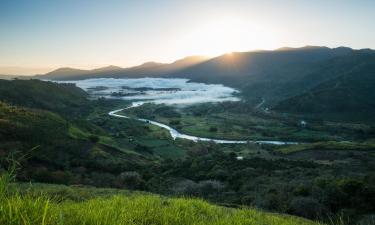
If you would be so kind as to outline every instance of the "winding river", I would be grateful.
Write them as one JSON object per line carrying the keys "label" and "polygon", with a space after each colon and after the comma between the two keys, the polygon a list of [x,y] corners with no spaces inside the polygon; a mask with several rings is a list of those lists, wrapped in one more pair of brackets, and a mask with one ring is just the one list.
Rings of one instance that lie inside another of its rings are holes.
{"label": "winding river", "polygon": [[[196,142],[201,141],[208,142],[212,142],[220,144],[245,144],[249,143],[264,144],[283,145],[287,145],[298,144],[298,142],[294,142],[274,141],[260,140],[256,141],[248,140],[232,140],[216,139],[200,137],[184,134],[179,132],[173,128],[165,124],[160,123],[155,121],[149,120],[148,119],[136,118],[136,120],[143,122],[152,124],[165,129],[168,130],[170,134],[173,139],[179,138],[189,140]],[[131,105],[125,108],[114,110],[108,113],[108,115],[115,117],[128,119],[132,119],[130,117],[123,115],[118,114],[119,112],[132,108],[138,107],[148,102],[133,102]]]}

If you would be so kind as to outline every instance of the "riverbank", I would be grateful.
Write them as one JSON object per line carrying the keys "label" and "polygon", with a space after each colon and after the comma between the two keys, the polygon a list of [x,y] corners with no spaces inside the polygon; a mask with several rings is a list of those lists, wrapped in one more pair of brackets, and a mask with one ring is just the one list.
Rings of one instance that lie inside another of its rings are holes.
{"label": "riverbank", "polygon": [[[243,144],[252,143],[261,144],[284,145],[292,145],[299,144],[298,142],[284,141],[280,141],[258,140],[234,140],[216,139],[203,137],[199,137],[191,135],[181,133],[175,129],[165,124],[158,122],[146,119],[140,118],[136,118],[136,120],[154,125],[165,129],[168,130],[171,136],[174,140],[178,138],[189,140],[196,142],[200,141],[205,142],[213,142],[219,144]],[[132,119],[130,117],[123,115],[118,114],[119,112],[124,111],[131,108],[139,107],[148,102],[133,102],[130,106],[125,108],[114,110],[109,112],[108,115],[115,117],[128,119]]]}

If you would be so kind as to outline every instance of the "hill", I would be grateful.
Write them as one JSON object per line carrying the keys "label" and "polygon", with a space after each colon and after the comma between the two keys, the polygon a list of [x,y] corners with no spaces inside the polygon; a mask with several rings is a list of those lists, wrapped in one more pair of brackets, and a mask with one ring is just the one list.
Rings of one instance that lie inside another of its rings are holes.
{"label": "hill", "polygon": [[[316,70],[320,65],[334,58],[352,54],[354,50],[342,47],[332,49],[325,47],[320,47],[308,46],[301,48],[285,48],[273,51],[242,52],[227,54],[218,57],[188,68],[172,75],[172,77],[185,77],[197,82],[216,83],[220,83],[240,89],[243,95],[246,99],[251,100],[263,98],[269,103],[288,97],[295,93],[289,87],[302,80],[310,73]],[[300,87],[304,89],[308,87]]]}
{"label": "hill", "polygon": [[18,76],[16,75],[4,75],[0,74],[0,79],[10,80],[15,78]]}
{"label": "hill", "polygon": [[132,78],[152,76],[156,77],[187,78],[197,82],[214,83],[218,83],[240,89],[244,98],[251,104],[258,104],[262,98],[265,102],[264,107],[275,106],[278,102],[301,94],[325,81],[338,77],[353,69],[364,62],[371,60],[372,50],[354,50],[346,47],[332,48],[313,46],[307,46],[300,48],[282,48],[272,51],[235,52],[210,59],[206,59],[202,57],[188,57],[170,64],[164,64],[152,62],[145,63],[139,66],[127,68],[110,67],[106,69],[100,69],[88,71],[75,70],[71,69],[59,69],[38,78],[55,79],[79,79],[99,77]]}
{"label": "hill", "polygon": [[69,68],[60,68],[43,75],[38,75],[34,77],[40,79],[63,80],[72,80],[92,78],[110,77],[115,78],[128,78],[160,76],[173,73],[186,68],[202,62],[208,59],[207,57],[201,56],[191,56],[176,61],[172,63],[168,64],[153,62],[146,62],[141,65],[127,68],[123,68],[114,66],[110,66],[91,70],[84,70]]}
{"label": "hill", "polygon": [[[38,182],[73,185],[91,185],[97,187],[124,188],[134,190],[144,190],[165,195],[198,197],[223,205],[240,207],[244,205],[281,213],[287,213],[312,219],[328,221],[343,216],[345,221],[357,221],[366,217],[374,211],[374,179],[372,175],[374,162],[372,141],[366,139],[374,133],[374,128],[366,124],[356,124],[311,122],[305,127],[298,126],[298,119],[278,120],[283,114],[266,113],[261,110],[255,110],[245,102],[199,105],[184,109],[191,117],[186,117],[171,107],[162,106],[157,110],[150,108],[136,108],[153,116],[164,115],[173,121],[180,121],[178,125],[183,125],[185,119],[200,126],[204,120],[203,131],[213,133],[209,127],[218,127],[215,133],[224,131],[221,125],[230,130],[242,129],[238,124],[248,129],[245,134],[278,138],[282,135],[291,137],[298,133],[300,138],[306,137],[324,141],[313,145],[283,146],[256,145],[251,143],[242,145],[224,145],[212,143],[193,142],[179,139],[173,140],[166,131],[151,124],[107,116],[108,111],[128,106],[128,102],[102,99],[94,100],[86,100],[86,93],[74,86],[35,80],[19,81],[6,81],[3,86],[9,86],[3,92],[7,98],[0,105],[0,173],[3,174],[9,163],[7,156],[14,154],[21,157],[17,181]],[[83,194],[73,197],[80,201],[85,200],[86,193],[79,190],[68,191],[52,188],[62,195],[57,201],[63,200],[73,193]],[[89,198],[94,198],[102,205],[111,204],[112,200],[97,199],[101,191],[99,190]],[[79,98],[89,111],[82,113],[67,113],[81,110],[75,103]],[[50,202],[53,208],[58,208],[60,203],[55,203],[53,198]],[[329,143],[324,142],[332,133],[334,140]],[[29,200],[21,199],[12,205],[18,205]],[[74,203],[74,207],[86,207],[87,202],[82,205]],[[203,114],[211,115],[216,112],[212,120]],[[162,208],[156,204],[150,210]],[[175,127],[176,123],[162,122]],[[68,207],[67,203],[61,203],[63,208]],[[153,204],[152,200],[143,204]],[[32,96],[38,96],[37,102]],[[240,161],[237,156],[243,157]]]}
{"label": "hill", "polygon": [[206,58],[197,56],[189,57],[176,61],[170,64],[164,64],[152,62],[145,63],[139,66],[129,68],[109,67],[95,70],[85,71],[67,68],[62,68],[51,72],[37,78],[62,80],[104,77],[125,78],[134,78],[151,76],[155,77],[186,78],[196,82],[213,83],[219,83],[239,89],[243,97],[251,104],[257,104],[263,100],[265,103],[262,107],[273,107],[280,102],[292,97],[302,94],[320,84],[329,80],[334,79],[352,70],[364,63],[373,60],[374,51],[369,49],[355,50],[345,47],[331,48],[315,46],[306,46],[301,48],[282,48],[272,51],[235,52],[207,60]]}
{"label": "hill", "polygon": [[[322,47],[306,46],[308,47],[296,48],[292,48],[270,51],[238,52],[229,53],[209,60],[200,64],[188,68],[176,74],[178,76],[189,78],[193,80],[211,83],[212,82],[237,85],[242,85],[245,78],[249,81],[266,80],[278,78],[282,78],[284,76],[292,78],[290,72],[291,69],[297,69],[300,67],[310,63],[319,62],[338,56],[344,55],[350,53],[352,50],[348,48],[341,48],[331,49],[326,47]],[[277,74],[274,72],[284,72],[284,74]],[[287,76],[285,70],[288,72]]]}
{"label": "hill", "polygon": [[[161,196],[144,193],[126,193],[115,190],[108,189],[80,188],[72,188],[64,186],[52,185],[37,185],[38,189],[36,191],[33,186],[22,185],[24,191],[22,195],[18,195],[14,193],[4,193],[5,187],[0,195],[0,223],[4,225],[17,224],[64,224],[68,225],[91,224],[111,224],[115,225],[130,224],[163,224],[167,225],[200,224],[251,224],[256,225],[260,224],[277,225],[292,225],[296,224],[305,225],[317,225],[317,223],[304,219],[296,217],[263,212],[253,209],[244,208],[240,209],[227,208],[213,205],[202,200],[183,198],[168,198]],[[94,198],[87,198],[88,195],[92,195],[91,192],[94,192]],[[107,197],[99,197],[107,194]],[[4,182],[3,176],[0,180]]]}
{"label": "hill", "polygon": [[8,104],[21,106],[30,108],[34,108],[48,110],[69,116],[71,117],[78,116],[85,114],[90,110],[89,102],[87,93],[73,84],[59,84],[52,82],[45,82],[38,80],[0,80],[0,101],[7,102]]}
{"label": "hill", "polygon": [[[36,180],[44,182],[67,183],[75,182],[100,185],[97,176],[102,176],[109,171],[113,173],[120,173],[125,170],[134,169],[152,162],[147,157],[137,153],[126,147],[120,147],[114,140],[107,131],[87,119],[90,113],[99,109],[96,104],[103,105],[100,107],[105,107],[106,103],[99,103],[87,100],[87,94],[82,90],[71,84],[60,84],[36,80],[14,80],[10,81],[0,80],[0,165],[3,166],[4,157],[15,152],[22,155],[26,155],[27,159],[19,175],[19,180]],[[85,178],[82,177],[82,170],[86,173]],[[111,104],[107,103],[112,109]]]}
{"label": "hill", "polygon": [[[312,114],[319,115],[323,117],[328,115],[332,118],[350,118],[356,120],[365,120],[370,118],[375,112],[375,97],[374,93],[375,85],[375,54],[368,54],[364,53],[351,58],[348,63],[348,58],[340,58],[341,62],[333,61],[330,64],[330,68],[325,69],[310,76],[311,82],[315,79],[326,80],[301,94],[280,102],[273,109],[281,111],[307,115]],[[304,82],[310,82],[306,78]]]}
{"label": "hill", "polygon": [[[27,161],[23,162],[23,167],[19,175],[19,180],[36,180],[41,182],[64,183],[79,182],[88,183],[99,185],[100,181],[96,177],[109,171],[114,172],[137,168],[148,163],[145,157],[130,151],[124,151],[113,146],[106,140],[112,140],[107,135],[104,130],[86,121],[68,120],[55,113],[49,111],[12,106],[5,103],[0,102],[0,156],[2,162],[7,155],[14,153],[27,156]],[[84,181],[80,170],[86,173]]]}

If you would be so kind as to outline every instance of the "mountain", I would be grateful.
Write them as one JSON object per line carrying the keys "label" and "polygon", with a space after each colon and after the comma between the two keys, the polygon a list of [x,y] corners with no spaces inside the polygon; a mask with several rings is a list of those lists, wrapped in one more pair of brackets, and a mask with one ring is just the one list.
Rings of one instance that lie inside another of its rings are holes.
{"label": "mountain", "polygon": [[[189,57],[167,64],[148,62],[138,66],[129,68],[109,67],[105,69],[100,69],[85,71],[68,68],[62,68],[40,77],[51,79],[79,79],[101,77],[126,78],[153,77],[186,78],[196,82],[213,83],[219,83],[239,89],[243,98],[250,104],[258,104],[264,102],[263,107],[270,107],[279,110],[300,112],[313,111],[301,103],[297,98],[304,99],[303,102],[311,101],[316,102],[311,96],[317,97],[321,86],[328,85],[323,83],[337,79],[336,83],[350,72],[356,73],[359,77],[364,70],[360,70],[364,65],[374,61],[375,51],[370,49],[356,50],[345,47],[332,48],[316,46],[306,46],[301,48],[293,48],[285,47],[271,51],[236,52],[209,59],[197,56]],[[332,94],[328,99],[340,101],[346,97],[338,93]],[[362,90],[364,83],[356,82],[357,88],[345,87],[348,89],[357,91]],[[318,111],[323,107],[312,103]],[[290,105],[288,109],[281,104]],[[359,95],[363,93],[352,93],[352,95]]]}
{"label": "mountain", "polygon": [[4,75],[0,74],[0,79],[3,79],[10,80],[18,76],[12,75]]}
{"label": "mountain", "polygon": [[8,75],[0,74],[0,79],[6,80],[19,79],[28,79],[32,76],[22,75]]}
{"label": "mountain", "polygon": [[115,66],[111,66],[90,70],[83,70],[71,68],[60,68],[58,69],[43,75],[38,75],[34,77],[40,79],[63,80],[72,80],[92,78],[101,78],[105,77],[120,78],[124,78],[151,77],[156,76],[158,77],[177,72],[178,71],[202,62],[208,59],[207,57],[201,56],[191,56],[176,61],[172,63],[168,64],[153,62],[147,62],[137,66],[127,68],[123,68]]}
{"label": "mountain", "polygon": [[[350,52],[354,51],[348,48],[340,48],[332,49],[325,47],[318,47],[309,46],[301,48],[283,48],[282,50],[266,51],[242,52],[236,52],[220,56],[194,66],[188,68],[173,75],[175,76],[186,77],[193,80],[205,82],[228,83],[234,85],[243,85],[243,79],[249,79],[249,81],[264,80],[272,79],[284,76],[279,72],[291,72],[291,70],[295,70],[307,64],[319,62],[330,59],[334,57],[350,53]],[[284,77],[291,78],[290,73]]]}
{"label": "mountain", "polygon": [[53,111],[70,117],[87,113],[90,109],[89,104],[89,100],[87,100],[87,93],[73,84],[59,84],[51,82],[45,82],[34,79],[32,80],[0,80],[0,101],[5,102],[12,105]]}
{"label": "mountain", "polygon": [[[79,75],[82,75],[88,73],[88,71],[86,70],[77,69],[73,68],[65,67],[64,68],[60,68],[45,74],[45,75],[42,76],[48,79],[55,77],[60,77],[67,78]],[[41,75],[40,77],[42,77]]]}
{"label": "mountain", "polygon": [[278,50],[270,51],[242,52],[227,54],[214,58],[204,62],[187,68],[171,75],[170,77],[182,77],[191,79],[193,81],[209,83],[219,83],[237,88],[241,90],[244,97],[249,100],[264,99],[269,103],[295,95],[289,88],[284,88],[291,84],[297,82],[329,60],[351,54],[356,51],[349,48],[342,47],[333,49],[325,47],[306,46],[302,48],[283,48]]}
{"label": "mountain", "polygon": [[112,65],[110,65],[105,67],[104,67],[91,70],[91,72],[101,72],[116,71],[121,70],[124,68]]}
{"label": "mountain", "polygon": [[[290,112],[299,114],[332,115],[340,118],[345,116],[355,119],[363,120],[373,116],[375,112],[375,53],[366,53],[366,52],[350,58],[350,63],[347,57],[332,61],[330,69],[324,69],[325,72],[317,73],[312,78],[319,76],[324,76],[333,77],[332,74],[336,74],[336,77],[329,79],[298,95],[282,101],[275,106],[274,109],[285,112]],[[340,63],[336,62],[341,59]]]}

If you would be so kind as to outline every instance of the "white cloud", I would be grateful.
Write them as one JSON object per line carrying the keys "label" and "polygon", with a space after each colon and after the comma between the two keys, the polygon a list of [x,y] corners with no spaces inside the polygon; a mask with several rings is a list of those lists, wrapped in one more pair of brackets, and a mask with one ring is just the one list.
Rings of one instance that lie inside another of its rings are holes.
{"label": "white cloud", "polygon": [[[65,82],[74,83],[79,87],[89,92],[94,95],[110,98],[116,98],[129,100],[148,101],[158,104],[190,104],[211,102],[232,101],[237,101],[240,99],[232,95],[238,91],[232,88],[224,86],[220,84],[208,84],[191,82],[187,79],[177,79],[155,78],[124,79],[104,78],[99,78],[97,79],[90,79],[74,81],[63,81]],[[177,88],[181,90],[175,91],[155,90],[137,91],[129,89],[125,89],[122,87],[139,88],[150,88],[154,89],[167,88]],[[123,92],[134,93],[130,96],[113,97],[110,93],[117,92]],[[93,89],[96,87],[104,87],[101,89]]]}

